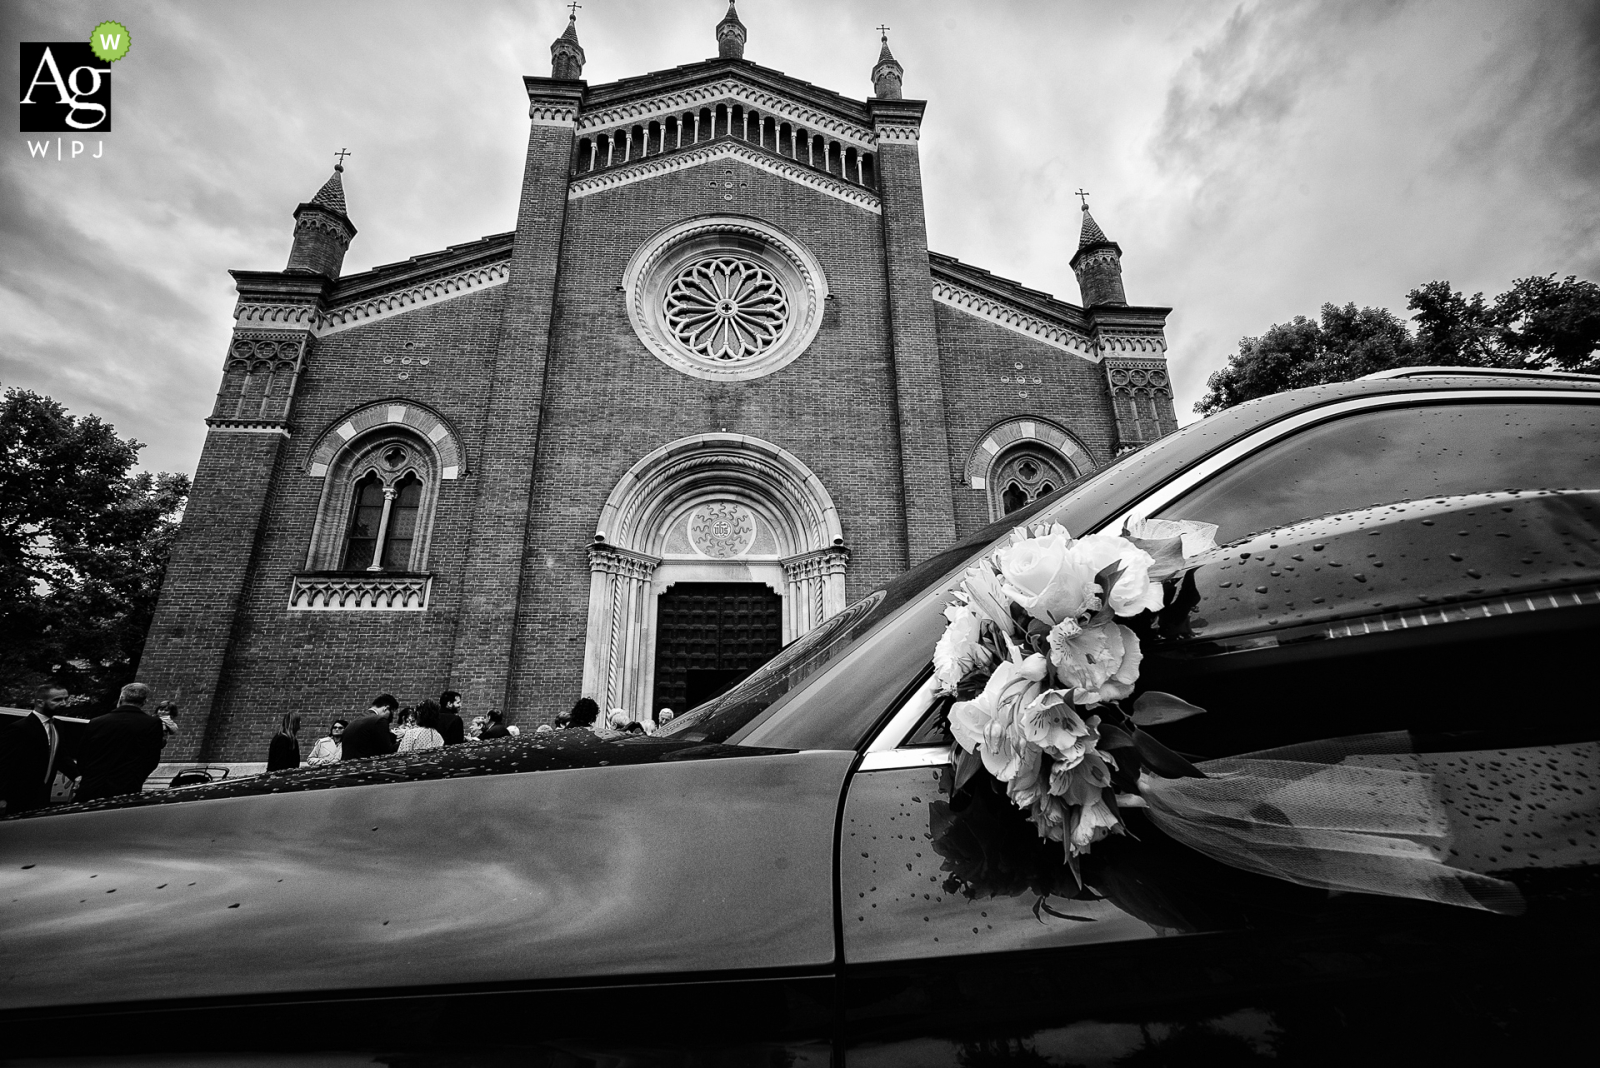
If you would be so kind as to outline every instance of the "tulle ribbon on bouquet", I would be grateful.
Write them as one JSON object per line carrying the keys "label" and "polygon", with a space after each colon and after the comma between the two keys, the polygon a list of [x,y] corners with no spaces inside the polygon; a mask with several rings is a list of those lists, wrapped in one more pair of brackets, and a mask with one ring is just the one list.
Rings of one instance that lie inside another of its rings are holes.
{"label": "tulle ribbon on bouquet", "polygon": [[1600,863],[1600,839],[1590,832],[1600,815],[1600,743],[1443,753],[1416,753],[1410,734],[1402,732],[1316,742],[1200,763],[1204,778],[1165,778],[1145,772],[1138,778],[1138,800],[1118,798],[1147,808],[1150,819],[1166,835],[1224,864],[1306,886],[1426,900],[1514,915],[1525,906],[1515,885],[1487,873],[1499,869]]}

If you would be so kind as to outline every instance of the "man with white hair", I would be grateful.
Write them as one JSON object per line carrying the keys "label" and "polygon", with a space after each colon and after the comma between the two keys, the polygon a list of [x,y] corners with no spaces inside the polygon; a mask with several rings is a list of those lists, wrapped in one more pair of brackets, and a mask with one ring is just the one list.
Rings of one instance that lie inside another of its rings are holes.
{"label": "man with white hair", "polygon": [[146,713],[144,707],[151,694],[150,686],[135,681],[121,688],[118,705],[113,711],[94,717],[84,729],[78,751],[78,764],[84,775],[75,800],[86,801],[140,792],[146,779],[159,763],[166,736],[160,720]]}

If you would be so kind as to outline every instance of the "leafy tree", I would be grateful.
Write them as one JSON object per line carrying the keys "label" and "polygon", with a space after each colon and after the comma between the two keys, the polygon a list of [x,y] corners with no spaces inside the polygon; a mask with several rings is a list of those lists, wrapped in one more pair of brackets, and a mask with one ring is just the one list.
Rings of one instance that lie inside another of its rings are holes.
{"label": "leafy tree", "polygon": [[1257,397],[1304,386],[1350,380],[1385,369],[1402,366],[1476,366],[1600,373],[1600,285],[1570,276],[1561,281],[1553,274],[1518,279],[1509,290],[1486,302],[1481,292],[1468,299],[1447,281],[1428,282],[1407,294],[1416,335],[1387,309],[1323,306],[1320,323],[1301,317],[1270,327],[1261,337],[1244,337],[1227,365],[1208,378],[1208,391],[1194,409],[1205,415]]}
{"label": "leafy tree", "polygon": [[1494,299],[1494,317],[1501,351],[1508,364],[1528,368],[1600,373],[1600,285],[1571,276],[1559,282],[1553,275],[1519,279],[1510,290]]}
{"label": "leafy tree", "polygon": [[12,387],[0,401],[0,703],[27,706],[30,688],[50,678],[62,683],[90,710],[111,706],[120,687],[134,677],[190,481],[185,474],[132,472],[142,444],[119,438],[112,427],[95,416],[74,417],[50,398]]}
{"label": "leafy tree", "polygon": [[1243,337],[1229,364],[1209,377],[1207,394],[1194,409],[1206,415],[1254,398],[1301,387],[1346,380],[1388,368],[1415,363],[1415,343],[1405,325],[1386,309],[1324,304],[1320,322],[1298,316],[1287,324],[1275,324],[1259,337]]}

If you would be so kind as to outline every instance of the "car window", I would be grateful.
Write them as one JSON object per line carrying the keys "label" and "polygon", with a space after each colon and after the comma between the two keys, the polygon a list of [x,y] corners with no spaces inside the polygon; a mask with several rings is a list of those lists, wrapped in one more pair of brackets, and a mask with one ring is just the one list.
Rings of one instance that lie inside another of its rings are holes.
{"label": "car window", "polygon": [[1600,487],[1600,405],[1565,402],[1498,402],[1490,403],[1441,403],[1429,406],[1361,412],[1306,429],[1247,458],[1162,509],[1157,515],[1217,522],[1219,544],[1312,517],[1400,501],[1495,490]]}

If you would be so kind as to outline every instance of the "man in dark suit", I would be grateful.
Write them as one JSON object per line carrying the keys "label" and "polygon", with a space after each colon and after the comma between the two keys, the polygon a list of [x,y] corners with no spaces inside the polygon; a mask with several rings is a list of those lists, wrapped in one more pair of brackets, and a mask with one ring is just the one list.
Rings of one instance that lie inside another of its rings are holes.
{"label": "man in dark suit", "polygon": [[53,720],[54,715],[65,705],[69,695],[63,687],[46,683],[35,690],[33,712],[0,730],[0,794],[6,802],[6,815],[44,807],[49,803],[52,783],[57,771],[73,776],[76,770],[72,757]]}
{"label": "man in dark suit", "polygon": [[459,744],[465,740],[465,728],[460,715],[461,697],[459,691],[447,690],[442,693],[439,701],[441,709],[438,728],[445,745]]}
{"label": "man in dark suit", "polygon": [[398,739],[390,729],[391,718],[398,707],[398,700],[390,694],[380,694],[373,702],[368,712],[354,718],[345,729],[342,743],[341,760],[346,761],[363,757],[392,754],[398,748]]}
{"label": "man in dark suit", "polygon": [[144,707],[151,693],[147,685],[135,682],[121,688],[117,709],[92,719],[84,729],[77,751],[77,762],[84,776],[75,800],[85,801],[139,792],[148,776],[158,766],[166,734],[159,719],[145,712]]}

